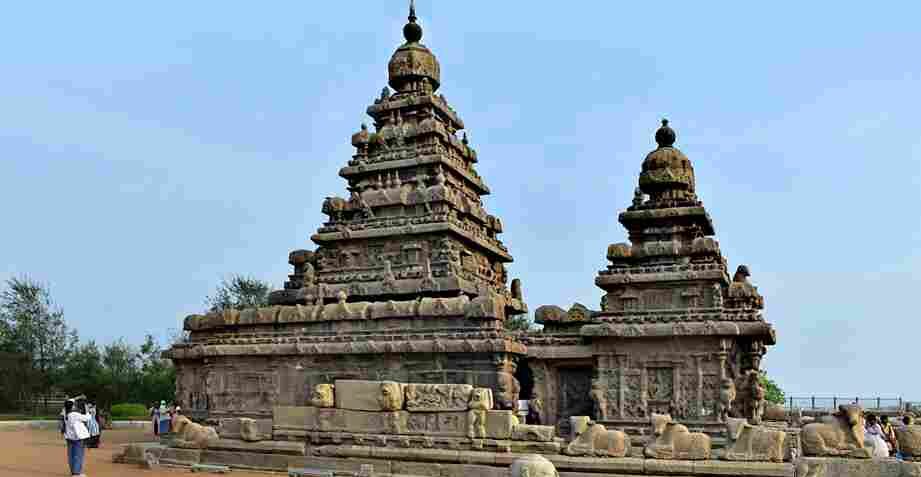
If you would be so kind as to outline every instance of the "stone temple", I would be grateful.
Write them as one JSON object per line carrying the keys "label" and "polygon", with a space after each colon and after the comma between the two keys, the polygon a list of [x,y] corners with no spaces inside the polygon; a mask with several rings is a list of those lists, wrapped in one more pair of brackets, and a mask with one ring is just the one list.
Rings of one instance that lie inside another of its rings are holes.
{"label": "stone temple", "polygon": [[535,309],[541,332],[506,332],[504,322],[512,316],[528,313],[519,279],[508,281],[505,265],[513,257],[499,238],[503,221],[485,210],[481,198],[491,191],[475,170],[479,155],[467,140],[464,123],[439,92],[442,80],[438,59],[421,41],[423,32],[412,9],[402,43],[390,58],[388,85],[366,110],[372,121],[350,137],[356,152],[338,173],[346,182],[347,197],[328,197],[321,206],[328,219],[312,237],[316,249],[292,251],[288,257],[293,270],[283,289],[272,293],[269,307],[190,316],[183,323],[191,338],[167,352],[177,366],[177,400],[197,420],[215,422],[232,417],[271,418],[277,406],[309,406],[317,385],[352,380],[429,384],[465,384],[491,390],[497,409],[513,409],[519,400],[530,400],[544,423],[568,434],[572,416],[589,416],[596,422],[634,433],[644,432],[653,414],[665,413],[695,429],[719,433],[729,415],[760,422],[765,400],[756,376],[766,347],[775,343],[775,332],[762,316],[763,301],[741,265],[733,276],[714,236],[714,224],[696,193],[693,164],[675,145],[676,135],[666,122],[655,134],[656,148],[643,159],[635,198],[619,216],[629,241],[607,247],[608,267],[597,274],[594,284],[601,289],[600,311],[577,304],[565,309],[550,304]]}

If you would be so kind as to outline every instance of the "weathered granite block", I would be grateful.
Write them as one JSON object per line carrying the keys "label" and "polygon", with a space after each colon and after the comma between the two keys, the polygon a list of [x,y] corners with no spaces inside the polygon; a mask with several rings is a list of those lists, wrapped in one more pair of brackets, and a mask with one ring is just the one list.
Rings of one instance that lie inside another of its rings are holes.
{"label": "weathered granite block", "polygon": [[272,419],[257,419],[242,418],[240,421],[240,435],[243,441],[256,442],[264,440],[270,440],[272,437]]}
{"label": "weathered granite block", "polygon": [[399,474],[429,477],[440,477],[442,472],[442,465],[436,463],[420,462],[392,461],[392,472],[395,474]]}
{"label": "weathered granite block", "polygon": [[272,422],[274,427],[278,428],[312,430],[316,428],[317,424],[317,413],[318,409],[314,407],[277,406],[273,408],[273,417]]}
{"label": "weathered granite block", "polygon": [[305,455],[306,446],[306,442],[272,441],[248,442],[247,441],[226,439],[219,439],[219,440],[209,443],[208,450],[220,450],[241,452],[264,453],[272,453],[294,455]]}
{"label": "weathered granite block", "polygon": [[548,442],[553,440],[555,433],[555,428],[551,426],[535,425],[519,424],[514,426],[511,439],[518,441],[525,441]]}
{"label": "weathered granite block", "polygon": [[404,388],[405,404],[406,409],[413,412],[429,412],[462,411],[467,410],[471,395],[474,388],[468,384],[406,384]]}
{"label": "weathered granite block", "polygon": [[337,380],[335,384],[335,398],[336,408],[340,409],[362,411],[373,411],[396,410],[402,409],[404,392],[401,383],[381,381],[345,380]]}
{"label": "weathered granite block", "polygon": [[420,413],[416,412],[408,413],[407,430],[406,434],[418,435],[437,436],[460,437],[467,435],[468,429],[468,414],[465,410],[461,412],[430,412]]}
{"label": "weathered granite block", "polygon": [[319,409],[317,415],[317,426],[315,430],[326,432],[341,432],[375,434],[406,434],[409,413],[405,411],[391,411],[371,412],[342,409]]}
{"label": "weathered granite block", "polygon": [[511,439],[514,428],[519,422],[513,411],[509,410],[491,410],[486,412],[486,436],[493,439]]}

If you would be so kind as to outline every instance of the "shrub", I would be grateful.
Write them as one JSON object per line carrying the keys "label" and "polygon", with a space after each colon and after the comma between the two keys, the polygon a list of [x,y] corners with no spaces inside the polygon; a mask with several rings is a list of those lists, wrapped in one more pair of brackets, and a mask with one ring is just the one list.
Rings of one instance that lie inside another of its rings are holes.
{"label": "shrub", "polygon": [[136,417],[147,416],[147,407],[141,404],[122,403],[113,405],[111,409],[111,415],[113,418],[126,417]]}

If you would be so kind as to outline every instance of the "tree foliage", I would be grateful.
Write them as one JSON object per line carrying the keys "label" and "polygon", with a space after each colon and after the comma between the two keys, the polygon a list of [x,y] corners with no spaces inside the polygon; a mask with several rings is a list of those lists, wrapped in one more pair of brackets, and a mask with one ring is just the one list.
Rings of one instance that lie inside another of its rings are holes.
{"label": "tree foliage", "polygon": [[0,295],[0,349],[13,356],[18,356],[26,366],[14,371],[18,376],[12,387],[4,390],[8,401],[38,394],[47,394],[53,386],[57,374],[64,362],[70,348],[76,344],[77,338],[76,332],[68,328],[64,320],[63,310],[55,306],[51,298],[49,288],[27,277],[15,277],[6,281],[5,286]]}
{"label": "tree foliage", "polygon": [[241,310],[247,308],[266,306],[268,302],[268,296],[271,290],[270,284],[248,276],[234,274],[228,279],[223,279],[214,294],[206,297],[205,302],[211,312],[216,312],[231,309]]}
{"label": "tree foliage", "polygon": [[537,331],[538,327],[534,323],[533,319],[526,314],[521,314],[517,315],[508,316],[504,322],[505,329],[509,331]]}
{"label": "tree foliage", "polygon": [[759,380],[761,385],[765,391],[765,400],[771,403],[783,405],[786,400],[785,394],[781,388],[771,379],[764,373],[760,373]]}

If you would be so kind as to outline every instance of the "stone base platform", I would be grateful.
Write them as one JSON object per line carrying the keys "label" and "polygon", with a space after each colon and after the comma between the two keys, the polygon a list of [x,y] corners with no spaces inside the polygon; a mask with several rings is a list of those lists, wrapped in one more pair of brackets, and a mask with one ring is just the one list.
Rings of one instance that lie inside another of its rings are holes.
{"label": "stone base platform", "polygon": [[[461,477],[507,477],[511,462],[527,454],[468,451],[456,451],[441,449],[394,448],[363,446],[327,446],[307,448],[307,456],[271,453],[184,449],[136,444],[130,444],[119,461],[125,463],[140,463],[123,457],[130,455],[142,455],[145,451],[157,455],[162,464],[192,467],[196,464],[227,466],[235,469],[286,472],[290,469],[317,469],[335,471],[337,475],[351,474],[357,477],[364,465],[372,465],[374,476]],[[556,467],[561,477],[585,477],[657,475],[679,477],[743,476],[758,477],[794,477],[794,466],[789,463],[736,462],[712,460],[704,461],[678,461],[637,458],[594,458],[545,455]],[[898,476],[903,474],[871,474],[852,474],[873,476],[877,475]],[[132,449],[133,445],[144,448]]]}

